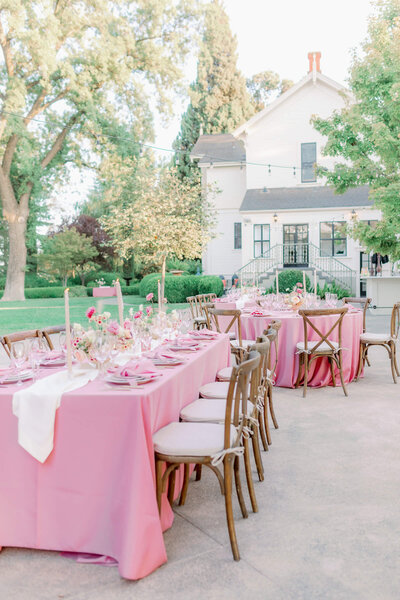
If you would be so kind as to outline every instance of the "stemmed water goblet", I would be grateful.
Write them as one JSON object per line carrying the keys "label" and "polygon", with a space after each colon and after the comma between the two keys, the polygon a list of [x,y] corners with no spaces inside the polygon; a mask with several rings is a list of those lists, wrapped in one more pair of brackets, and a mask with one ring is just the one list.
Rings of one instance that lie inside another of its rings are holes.
{"label": "stemmed water goblet", "polygon": [[105,374],[105,366],[106,362],[110,359],[110,339],[106,332],[102,331],[97,331],[94,341],[93,346],[92,356],[97,362],[99,366],[99,379],[102,380]]}
{"label": "stemmed water goblet", "polygon": [[26,349],[24,341],[17,341],[12,344],[11,352],[14,364],[16,368],[18,379],[17,384],[18,386],[22,385],[21,374],[21,369],[24,364],[26,360]]}
{"label": "stemmed water goblet", "polygon": [[41,338],[34,338],[30,340],[29,351],[29,356],[30,362],[33,372],[33,378],[36,382],[39,372],[40,366],[44,357],[46,353],[46,348],[44,342]]}

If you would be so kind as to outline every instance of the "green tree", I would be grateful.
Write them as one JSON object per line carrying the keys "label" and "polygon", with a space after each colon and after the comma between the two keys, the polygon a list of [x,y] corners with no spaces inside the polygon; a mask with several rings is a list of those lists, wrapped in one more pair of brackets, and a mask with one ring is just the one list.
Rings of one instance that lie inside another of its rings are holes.
{"label": "green tree", "polygon": [[334,186],[338,193],[342,193],[349,188],[368,184],[376,207],[382,211],[382,219],[374,230],[361,222],[356,223],[352,232],[353,237],[360,240],[368,250],[390,255],[392,261],[400,259],[400,185],[400,0],[382,0],[375,3],[377,12],[369,21],[368,36],[363,44],[360,56],[355,55],[350,74],[350,87],[354,98],[340,111],[335,112],[328,120],[314,118],[314,127],[328,138],[324,151],[325,155],[342,158],[344,162],[338,162],[332,171],[319,169],[320,173],[326,175],[328,183]]}
{"label": "green tree", "polygon": [[82,285],[85,285],[85,276],[96,266],[91,262],[99,254],[88,236],[80,234],[75,228],[71,228],[50,237],[45,238],[42,244],[42,252],[38,255],[39,263],[42,269],[51,274],[54,274],[61,278],[65,287],[67,283],[68,276],[76,272],[81,278]]}
{"label": "green tree", "polygon": [[157,264],[162,270],[162,297],[164,286],[166,258],[171,257],[193,259],[201,257],[205,245],[212,236],[215,222],[213,209],[205,189],[199,198],[198,187],[193,186],[189,180],[181,181],[176,175],[176,169],[156,168],[143,159],[139,161],[133,159],[122,164],[118,161],[113,165],[109,165],[114,184],[113,188],[109,188],[108,192],[114,199],[114,207],[110,209],[110,214],[102,219],[103,226],[112,239],[117,253],[122,258],[136,257],[145,263]]}
{"label": "green tree", "polygon": [[196,81],[191,85],[189,91],[190,103],[186,112],[182,117],[181,130],[173,144],[176,151],[175,160],[179,176],[183,178],[193,173],[194,178],[198,179],[198,170],[190,161],[190,153],[201,131],[205,134],[214,134],[230,132],[251,117],[254,111],[244,78],[237,67],[237,43],[236,38],[231,32],[228,17],[220,0],[213,0],[205,8],[204,33],[199,52]]}
{"label": "green tree", "polygon": [[293,81],[286,79],[281,79],[279,75],[272,71],[263,71],[253,76],[246,81],[247,88],[251,96],[255,111],[258,112],[264,109],[274,96],[283,94],[285,92],[293,85]]}
{"label": "green tree", "polygon": [[149,121],[149,100],[150,94],[160,110],[167,112],[172,109],[168,90],[176,89],[181,76],[180,65],[190,45],[191,29],[188,25],[191,15],[191,0],[0,0],[0,155],[0,193],[3,215],[8,224],[9,256],[6,285],[3,300],[23,300],[26,263],[26,230],[31,207],[37,198],[46,198],[56,183],[68,177],[67,164],[82,165],[99,151],[98,143],[105,152],[107,148],[105,133],[112,134],[116,128],[124,132],[136,131],[139,123]]}

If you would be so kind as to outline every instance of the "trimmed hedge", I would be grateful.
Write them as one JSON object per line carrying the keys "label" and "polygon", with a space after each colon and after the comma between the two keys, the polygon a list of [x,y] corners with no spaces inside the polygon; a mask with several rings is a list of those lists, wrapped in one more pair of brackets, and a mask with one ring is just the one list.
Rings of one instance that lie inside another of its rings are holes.
{"label": "trimmed hedge", "polygon": [[63,298],[65,288],[62,286],[55,286],[53,287],[48,287],[26,288],[25,291],[25,299],[51,298]]}
{"label": "trimmed hedge", "polygon": [[139,294],[141,297],[145,297],[149,292],[144,291],[148,289],[148,282],[152,280],[152,279],[156,279],[156,281],[161,278],[161,273],[150,273],[152,274],[145,275],[140,282],[139,287]]}
{"label": "trimmed hedge", "polygon": [[[185,303],[187,296],[193,296],[200,293],[216,293],[219,297],[223,292],[223,284],[219,277],[215,276],[202,276],[184,275],[180,276],[166,275],[165,282],[165,296],[169,303]],[[158,274],[154,277],[148,276],[145,282],[143,279],[140,285],[140,296],[144,297],[149,293],[153,293],[156,302],[158,299],[158,280],[161,276]]]}
{"label": "trimmed hedge", "polygon": [[[299,283],[303,284],[303,275],[302,271],[298,270],[291,269],[287,269],[279,273],[278,277],[279,283],[279,289],[280,293],[286,293],[291,292],[298,282]],[[306,273],[306,287],[309,292],[311,289],[311,283],[309,278]],[[275,294],[276,292],[276,282],[274,279],[274,284],[273,286]]]}

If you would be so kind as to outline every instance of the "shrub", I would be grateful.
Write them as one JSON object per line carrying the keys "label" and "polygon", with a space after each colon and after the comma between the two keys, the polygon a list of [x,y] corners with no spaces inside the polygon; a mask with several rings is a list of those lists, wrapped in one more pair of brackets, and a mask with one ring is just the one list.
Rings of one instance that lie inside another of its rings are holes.
{"label": "shrub", "polygon": [[51,286],[53,287],[48,287],[26,288],[25,291],[25,299],[51,298],[63,298],[65,288],[62,286]]}
{"label": "shrub", "polygon": [[[151,273],[149,274],[144,276],[142,280],[140,282],[139,290],[139,294],[141,297],[145,297],[149,292],[144,291],[148,289],[148,282],[152,280],[152,279],[156,279],[156,281],[161,278],[161,273]],[[156,290],[157,288],[157,282],[156,284]]]}
{"label": "shrub", "polygon": [[50,287],[57,286],[55,287],[60,287],[60,282],[56,280],[51,276],[46,276],[46,274],[35,273],[31,273],[27,272],[25,276],[25,288]]}
{"label": "shrub", "polygon": [[340,286],[334,282],[329,284],[325,284],[322,289],[317,283],[317,292],[319,296],[324,300],[326,293],[333,293],[337,295],[338,299],[342,299],[344,297],[353,295],[349,290]]}
{"label": "shrub", "polygon": [[218,297],[221,296],[224,290],[223,282],[219,277],[215,276],[198,276],[198,294],[216,293]]}
{"label": "shrub", "polygon": [[[297,283],[303,283],[303,276],[302,271],[298,270],[291,269],[287,269],[279,273],[278,277],[279,283],[279,291],[282,293],[291,292]],[[311,288],[311,283],[309,278],[306,273],[306,288],[309,292]],[[276,281],[274,281],[274,291],[276,294]]]}
{"label": "shrub", "polygon": [[87,296],[87,290],[85,286],[80,286],[74,286],[70,288],[69,293],[70,297],[83,297]]}
{"label": "shrub", "polygon": [[[199,277],[197,276],[181,275],[183,276],[166,275],[165,282],[165,296],[169,303],[181,303],[186,301],[186,297],[198,294],[198,285]],[[145,284],[140,283],[140,296],[144,297],[150,292],[154,293],[155,301],[158,301],[158,280],[160,276],[146,279]]]}

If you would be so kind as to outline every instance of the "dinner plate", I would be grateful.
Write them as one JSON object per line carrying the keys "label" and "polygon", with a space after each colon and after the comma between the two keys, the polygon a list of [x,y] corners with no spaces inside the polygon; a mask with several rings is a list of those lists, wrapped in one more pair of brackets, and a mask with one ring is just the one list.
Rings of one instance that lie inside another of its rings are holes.
{"label": "dinner plate", "polygon": [[40,364],[41,367],[56,367],[65,366],[67,361],[63,358],[59,358],[57,359],[48,359],[43,360]]}
{"label": "dinner plate", "polygon": [[159,358],[158,360],[156,357],[153,361],[154,365],[159,366],[175,366],[183,364],[183,360],[179,359],[167,359]]}
{"label": "dinner plate", "polygon": [[137,375],[128,377],[124,376],[116,375],[111,375],[106,378],[106,382],[116,385],[124,385],[136,387],[136,385],[140,385],[152,382],[162,375],[159,373],[153,373],[155,374],[143,375]]}
{"label": "dinner plate", "polygon": [[[0,380],[2,384],[15,383],[17,383],[19,379],[18,375],[14,372],[9,373],[11,374],[6,375],[3,377],[0,376]],[[21,381],[25,381],[32,378],[33,374],[33,370],[29,369],[25,370],[20,373],[20,377]]]}
{"label": "dinner plate", "polygon": [[182,346],[171,346],[170,345],[169,350],[176,351],[181,351],[192,352],[196,351],[200,349],[200,346],[184,346],[180,345]]}

